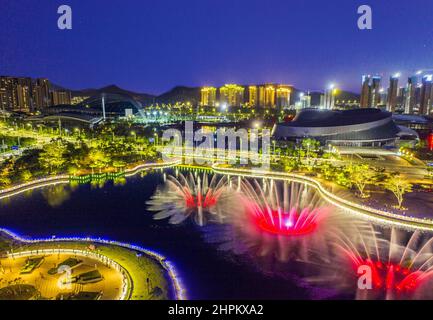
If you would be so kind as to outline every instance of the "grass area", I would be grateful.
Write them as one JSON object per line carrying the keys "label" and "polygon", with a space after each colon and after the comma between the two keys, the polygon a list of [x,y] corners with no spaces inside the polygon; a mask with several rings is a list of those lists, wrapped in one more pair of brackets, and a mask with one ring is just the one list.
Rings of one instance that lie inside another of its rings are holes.
{"label": "grass area", "polygon": [[97,300],[101,297],[101,293],[97,292],[80,292],[76,294],[71,293],[69,294],[59,294],[56,298],[56,300],[68,300],[87,301]]}
{"label": "grass area", "polygon": [[42,257],[37,257],[35,258],[30,258],[26,260],[26,264],[24,266],[21,271],[21,274],[29,274],[31,273],[41,265],[44,260],[44,258]]}
{"label": "grass area", "polygon": [[72,282],[76,282],[80,284],[84,284],[89,283],[98,282],[103,280],[103,278],[101,274],[98,270],[95,270],[80,274],[77,276],[73,278]]}
{"label": "grass area", "polygon": [[39,297],[39,292],[34,286],[21,284],[19,285],[14,285],[3,288],[0,289],[0,300],[26,300],[35,299]]}
{"label": "grass area", "polygon": [[64,261],[57,265],[57,267],[53,268],[48,271],[48,274],[53,275],[58,273],[59,268],[63,266],[68,267],[71,269],[75,268],[81,265],[83,261],[75,258],[68,258],[68,259]]}

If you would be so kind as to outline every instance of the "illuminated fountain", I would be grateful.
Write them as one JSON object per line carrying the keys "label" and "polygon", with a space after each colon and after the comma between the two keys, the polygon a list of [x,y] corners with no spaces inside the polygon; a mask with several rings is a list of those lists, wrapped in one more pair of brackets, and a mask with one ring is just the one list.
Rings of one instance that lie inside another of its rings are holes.
{"label": "illuminated fountain", "polygon": [[314,192],[308,192],[308,188],[301,184],[293,184],[284,183],[282,197],[273,180],[269,182],[265,182],[262,189],[256,180],[254,188],[248,181],[244,181],[242,191],[243,195],[241,197],[245,208],[253,223],[264,232],[276,235],[289,236],[301,236],[313,233],[328,215],[330,211],[324,207],[320,197]]}
{"label": "illuminated fountain", "polygon": [[227,178],[218,178],[216,175],[212,176],[209,183],[208,174],[198,175],[190,174],[186,176],[180,173],[176,176],[168,176],[163,187],[158,189],[154,196],[147,202],[149,211],[157,212],[153,217],[158,220],[169,218],[170,224],[177,224],[181,223],[190,217],[199,225],[202,226],[209,220],[222,222],[225,216],[225,211],[235,204],[230,199],[230,191]]}
{"label": "illuminated fountain", "polygon": [[[350,235],[350,238],[342,232],[338,233],[336,241],[337,255],[343,263],[338,263],[338,269],[334,270],[334,275],[330,283],[340,283],[349,288],[355,287],[357,299],[426,299],[431,290],[425,290],[432,285],[430,281],[433,274],[433,257],[432,248],[433,238],[429,238],[418,231],[410,234],[401,230],[391,229],[388,241],[381,238],[372,226],[368,232],[362,231]],[[346,272],[342,270],[346,264]]]}
{"label": "illuminated fountain", "polygon": [[268,260],[276,259],[281,262],[286,262],[290,260],[309,261],[319,251],[319,256],[327,257],[328,247],[328,232],[339,227],[345,227],[354,223],[347,219],[338,210],[327,205],[316,191],[304,184],[287,181],[280,183],[273,180],[251,181],[243,178],[237,195],[239,204],[231,210],[226,220],[228,224],[218,230],[211,230],[205,237],[209,242],[219,243],[221,247],[242,254],[248,252],[256,257],[262,257]]}

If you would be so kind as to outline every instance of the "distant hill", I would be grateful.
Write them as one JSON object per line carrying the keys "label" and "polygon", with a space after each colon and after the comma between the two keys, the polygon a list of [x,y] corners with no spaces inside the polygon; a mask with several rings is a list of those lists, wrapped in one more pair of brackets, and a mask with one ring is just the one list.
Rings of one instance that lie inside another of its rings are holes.
{"label": "distant hill", "polygon": [[[73,97],[80,96],[91,97],[106,93],[128,95],[141,103],[145,106],[155,103],[173,104],[179,101],[190,102],[194,105],[200,102],[200,87],[195,87],[177,86],[170,90],[158,96],[144,93],[139,93],[123,89],[115,85],[111,85],[98,89],[87,89],[71,91]],[[340,91],[336,97],[339,100],[359,100],[360,96],[354,93],[346,91]],[[312,98],[311,101],[312,106],[316,106],[320,104],[320,95],[324,94],[320,92],[309,92]],[[302,91],[294,87],[291,96],[291,104],[293,104],[299,99],[299,95]],[[64,90],[62,87],[56,85],[55,87]]]}
{"label": "distant hill", "polygon": [[341,100],[360,100],[360,95],[352,92],[346,91],[341,91],[337,94],[336,99]]}
{"label": "distant hill", "polygon": [[179,101],[190,102],[194,105],[200,102],[200,87],[193,87],[177,86],[171,90],[155,98],[156,102],[168,104],[169,103],[175,103]]}
{"label": "distant hill", "polygon": [[120,94],[129,96],[140,102],[144,105],[148,105],[154,103],[165,103],[165,104],[178,102],[179,101],[188,101],[194,104],[198,103],[200,99],[200,88],[195,88],[180,86],[178,86],[169,91],[162,94],[163,95],[156,96],[144,93],[138,93],[123,89],[115,85],[111,85],[98,89],[87,89],[71,91],[73,97],[91,97],[101,95],[102,93],[115,94]]}
{"label": "distant hill", "polygon": [[103,93],[112,94],[117,94],[126,95],[131,97],[143,104],[148,104],[153,102],[155,96],[149,94],[143,93],[138,93],[123,89],[115,85],[111,85],[98,89],[87,89],[71,91],[73,97],[81,96],[82,97],[90,97],[100,95]]}

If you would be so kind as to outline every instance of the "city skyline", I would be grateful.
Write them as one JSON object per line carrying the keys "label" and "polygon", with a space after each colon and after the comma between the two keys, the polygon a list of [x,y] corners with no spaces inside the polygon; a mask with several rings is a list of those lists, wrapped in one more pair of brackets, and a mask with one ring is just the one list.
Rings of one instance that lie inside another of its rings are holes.
{"label": "city skyline", "polygon": [[[101,7],[97,3],[70,1],[73,12],[74,26],[72,30],[64,31],[56,29],[57,5],[40,6],[30,1],[3,4],[2,10],[8,18],[1,21],[0,43],[4,49],[0,54],[1,74],[7,74],[49,78],[52,82],[71,89],[99,88],[113,83],[136,92],[158,94],[178,85],[194,87],[205,86],[221,86],[227,83],[287,83],[303,90],[320,91],[330,83],[336,83],[344,90],[359,93],[359,74],[378,74],[385,75],[400,72],[406,77],[421,69],[431,69],[430,52],[433,46],[428,25],[428,13],[433,4],[423,0],[415,1],[410,7],[403,1],[395,1],[392,12],[385,4],[377,3],[371,4],[373,12],[373,30],[358,30],[357,25],[359,1],[335,1],[332,5],[311,0],[301,4],[284,1],[271,1],[265,10],[257,1],[232,3],[232,10],[226,10],[228,3],[186,1],[181,4],[175,2],[144,4],[137,1]],[[406,38],[404,45],[394,39]],[[26,20],[26,28],[21,27],[21,19]],[[309,7],[314,6],[314,13]],[[36,29],[38,36],[33,36]]]}
{"label": "city skyline", "polygon": [[40,301],[147,301],[143,314],[197,317],[263,316],[287,314],[291,306],[283,301],[433,300],[433,59],[432,0],[394,1],[330,0],[187,0],[69,1],[0,0],[0,301]]}

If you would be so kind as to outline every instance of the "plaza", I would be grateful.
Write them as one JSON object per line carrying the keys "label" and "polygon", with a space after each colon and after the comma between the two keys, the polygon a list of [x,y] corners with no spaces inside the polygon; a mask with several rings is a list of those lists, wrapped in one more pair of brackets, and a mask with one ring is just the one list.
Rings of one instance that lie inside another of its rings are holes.
{"label": "plaza", "polygon": [[[0,294],[7,291],[5,288],[18,285],[29,285],[34,287],[37,291],[29,299],[47,299],[51,300],[58,299],[66,299],[70,296],[86,293],[94,299],[109,300],[116,300],[121,298],[124,275],[114,267],[103,261],[80,254],[53,253],[34,256],[17,254],[9,257],[0,259]],[[76,267],[71,269],[71,275],[72,279],[80,275],[97,271],[98,276],[95,277],[93,281],[85,284],[76,282],[68,284],[68,277],[67,273],[57,273],[51,274],[50,270],[54,269],[68,259],[77,259],[81,263]],[[23,275],[23,267],[30,258],[40,258],[42,263],[29,273]],[[12,294],[8,297],[13,300],[20,300],[19,292]]]}

